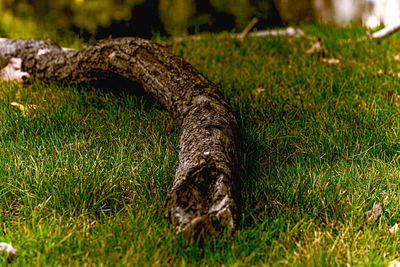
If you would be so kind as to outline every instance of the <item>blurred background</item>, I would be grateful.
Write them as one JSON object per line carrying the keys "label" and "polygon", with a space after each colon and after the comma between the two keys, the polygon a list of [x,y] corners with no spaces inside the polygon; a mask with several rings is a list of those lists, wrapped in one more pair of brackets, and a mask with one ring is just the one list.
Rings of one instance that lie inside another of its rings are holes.
{"label": "blurred background", "polygon": [[351,24],[362,25],[372,28],[394,24],[400,21],[400,0],[59,0],[55,1],[47,0],[0,0],[0,36],[11,38],[37,37],[50,38],[57,36],[78,36],[84,41],[93,41],[111,36],[115,37],[124,36],[137,36],[150,38],[155,35],[162,36],[180,36],[202,32],[241,31],[254,16],[260,19],[255,29],[263,29],[307,22],[339,25],[344,26]]}

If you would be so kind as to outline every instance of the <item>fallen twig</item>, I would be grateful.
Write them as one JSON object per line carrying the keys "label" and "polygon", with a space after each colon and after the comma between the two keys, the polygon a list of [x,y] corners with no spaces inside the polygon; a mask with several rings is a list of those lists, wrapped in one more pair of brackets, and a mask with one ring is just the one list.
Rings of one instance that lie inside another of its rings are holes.
{"label": "fallen twig", "polygon": [[[244,31],[239,34],[222,34],[214,36],[218,39],[237,39],[241,40],[245,37],[261,38],[265,38],[274,36],[295,37],[302,37],[306,35],[302,30],[298,28],[289,27],[284,29],[265,30],[263,31],[249,32],[244,35]],[[199,40],[209,39],[211,35],[191,35],[184,37],[177,37],[173,39],[173,44],[178,44],[184,41],[188,40],[201,41]]]}
{"label": "fallen twig", "polygon": [[299,37],[305,36],[305,33],[299,28],[298,28],[289,27],[284,29],[268,30],[253,32],[249,33],[249,36],[252,37],[261,37],[280,36]]}
{"label": "fallen twig", "polygon": [[367,34],[370,38],[378,40],[382,39],[386,37],[390,36],[400,30],[400,22],[399,24],[388,26],[378,31],[371,34],[372,33],[367,32]]}
{"label": "fallen twig", "polygon": [[340,41],[339,40],[339,45],[346,45],[350,43],[357,42],[361,42],[369,40],[379,40],[383,39],[392,35],[398,31],[400,31],[400,22],[399,24],[388,26],[376,32],[372,33],[368,30],[365,31],[366,35],[365,36],[361,36],[357,38],[350,38]]}
{"label": "fallen twig", "polygon": [[245,39],[250,31],[258,22],[259,21],[258,18],[254,17],[244,29],[241,34],[239,34],[238,38],[242,40]]}

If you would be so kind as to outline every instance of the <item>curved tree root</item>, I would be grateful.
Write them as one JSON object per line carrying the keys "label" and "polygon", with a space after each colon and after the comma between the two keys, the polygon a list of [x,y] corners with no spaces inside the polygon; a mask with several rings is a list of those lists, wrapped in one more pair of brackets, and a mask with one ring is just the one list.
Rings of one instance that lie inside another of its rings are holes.
{"label": "curved tree root", "polygon": [[16,58],[21,59],[21,70],[25,78],[43,81],[65,81],[71,83],[87,83],[97,81],[111,81],[122,78],[142,85],[144,89],[167,108],[181,123],[181,132],[179,146],[179,161],[173,185],[167,196],[165,204],[165,215],[172,221],[177,233],[198,232],[198,227],[208,234],[218,235],[224,229],[235,230],[238,218],[238,209],[234,195],[236,169],[238,165],[238,126],[229,104],[217,87],[181,58],[173,54],[157,43],[137,38],[104,39],[95,45],[76,50],[62,48],[52,41],[18,40],[0,39],[0,62],[10,62]]}

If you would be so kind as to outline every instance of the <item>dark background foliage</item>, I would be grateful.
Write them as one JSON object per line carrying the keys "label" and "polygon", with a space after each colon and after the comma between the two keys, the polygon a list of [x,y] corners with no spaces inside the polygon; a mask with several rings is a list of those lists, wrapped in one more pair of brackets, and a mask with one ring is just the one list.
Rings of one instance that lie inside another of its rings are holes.
{"label": "dark background foliage", "polygon": [[284,25],[276,9],[276,1],[270,0],[132,0],[60,0],[56,1],[44,0],[0,0],[0,27],[3,36],[12,35],[13,24],[34,24],[38,31],[54,32],[58,35],[79,34],[84,41],[96,40],[110,36],[116,37],[121,36],[139,36],[149,38],[156,34],[163,36],[193,34],[205,31],[217,32],[227,30],[240,30],[256,15],[260,20],[256,28],[263,28]]}

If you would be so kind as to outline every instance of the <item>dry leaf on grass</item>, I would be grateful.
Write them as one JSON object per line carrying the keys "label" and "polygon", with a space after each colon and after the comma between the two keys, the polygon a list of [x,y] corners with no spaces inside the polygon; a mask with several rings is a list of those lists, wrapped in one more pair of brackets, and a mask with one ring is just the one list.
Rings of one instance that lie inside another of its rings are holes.
{"label": "dry leaf on grass", "polygon": [[4,256],[6,259],[10,259],[11,260],[16,254],[16,249],[13,248],[11,244],[3,242],[0,242],[0,255]]}
{"label": "dry leaf on grass", "polygon": [[396,223],[394,226],[389,229],[389,233],[392,234],[396,234],[399,230],[399,225]]}
{"label": "dry leaf on grass", "polygon": [[372,222],[370,221],[375,221],[380,215],[382,212],[382,205],[380,204],[374,204],[374,205],[371,210],[370,210],[365,213],[365,218],[366,216],[367,221]]}
{"label": "dry leaf on grass", "polygon": [[256,89],[252,91],[253,95],[256,96],[260,95],[261,93],[265,92],[265,89],[263,88],[256,88]]}
{"label": "dry leaf on grass", "polygon": [[340,60],[335,58],[323,58],[322,61],[328,64],[339,64],[340,62]]}
{"label": "dry leaf on grass", "polygon": [[82,146],[91,145],[91,142],[89,141],[75,141],[77,142],[72,142],[67,144],[66,147],[71,149],[74,148],[78,148]]}
{"label": "dry leaf on grass", "polygon": [[34,110],[38,107],[37,106],[33,104],[25,106],[16,102],[11,102],[10,105],[11,105],[18,108],[22,113],[22,114],[24,117],[28,115],[30,111]]}
{"label": "dry leaf on grass", "polygon": [[318,38],[317,42],[312,45],[311,48],[306,51],[307,54],[310,55],[318,55],[324,57],[326,53],[326,49],[323,45],[323,40],[320,38]]}

